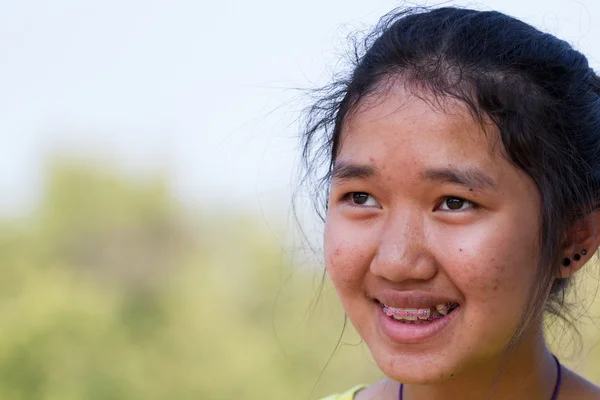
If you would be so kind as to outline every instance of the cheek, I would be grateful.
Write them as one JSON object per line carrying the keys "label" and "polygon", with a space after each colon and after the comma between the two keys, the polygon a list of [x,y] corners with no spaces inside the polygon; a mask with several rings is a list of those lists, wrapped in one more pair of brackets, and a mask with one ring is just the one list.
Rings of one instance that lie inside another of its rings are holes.
{"label": "cheek", "polygon": [[463,293],[468,301],[476,301],[481,306],[487,306],[492,303],[495,308],[500,303],[520,307],[526,298],[534,279],[536,246],[534,242],[535,232],[527,229],[522,229],[521,225],[507,222],[503,224],[497,221],[493,223],[483,224],[475,227],[471,226],[459,232],[453,232],[453,239],[445,242],[444,251],[446,259],[441,264],[451,267],[453,271],[447,271],[450,278]]}
{"label": "cheek", "polygon": [[328,216],[325,228],[324,245],[325,261],[327,272],[338,291],[345,291],[361,285],[363,278],[369,267],[369,253],[371,246],[367,230],[360,230],[358,233],[350,224],[345,224],[337,218]]}

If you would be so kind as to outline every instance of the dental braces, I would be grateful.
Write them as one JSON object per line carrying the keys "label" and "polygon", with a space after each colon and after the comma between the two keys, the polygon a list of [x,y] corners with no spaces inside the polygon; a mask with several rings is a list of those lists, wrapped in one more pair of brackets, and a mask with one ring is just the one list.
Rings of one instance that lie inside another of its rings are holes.
{"label": "dental braces", "polygon": [[[431,318],[431,309],[421,309],[417,311],[407,311],[393,310],[386,306],[384,306],[384,310],[385,314],[389,316],[408,317],[412,317]],[[456,303],[449,303],[444,306],[443,311],[447,313],[452,309],[456,307]],[[439,312],[439,310],[435,310],[440,314],[445,315]]]}

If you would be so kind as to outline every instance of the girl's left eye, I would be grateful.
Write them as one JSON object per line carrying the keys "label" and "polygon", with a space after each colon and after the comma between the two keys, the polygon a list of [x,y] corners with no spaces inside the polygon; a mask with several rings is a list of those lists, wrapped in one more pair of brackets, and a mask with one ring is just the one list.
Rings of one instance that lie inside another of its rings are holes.
{"label": "girl's left eye", "polygon": [[470,209],[476,208],[476,204],[468,200],[457,197],[445,197],[441,202],[439,206],[439,210],[446,211],[464,211]]}

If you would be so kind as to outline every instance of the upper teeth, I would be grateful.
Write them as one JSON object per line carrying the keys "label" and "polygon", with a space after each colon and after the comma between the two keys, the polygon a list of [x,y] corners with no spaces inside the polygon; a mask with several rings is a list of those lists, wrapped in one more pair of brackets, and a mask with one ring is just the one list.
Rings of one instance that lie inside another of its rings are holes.
{"label": "upper teeth", "polygon": [[[391,316],[396,319],[400,319],[416,321],[417,319],[422,320],[426,320],[430,318],[432,312],[430,308],[426,309],[404,308],[394,308],[387,306],[383,304],[384,312],[389,316]],[[443,315],[447,315],[449,311],[450,306],[449,302],[444,304],[439,304],[434,307],[438,313]]]}
{"label": "upper teeth", "polygon": [[449,307],[449,304],[442,304],[440,305],[436,305],[435,307],[438,313],[442,314],[443,315],[447,315]]}

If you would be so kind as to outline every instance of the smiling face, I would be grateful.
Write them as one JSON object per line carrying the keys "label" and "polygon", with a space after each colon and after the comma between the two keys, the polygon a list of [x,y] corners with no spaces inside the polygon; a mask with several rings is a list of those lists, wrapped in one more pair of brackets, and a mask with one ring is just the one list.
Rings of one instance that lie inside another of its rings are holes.
{"label": "smiling face", "polygon": [[[474,368],[497,356],[507,345],[519,323],[530,289],[534,283],[539,250],[540,195],[532,179],[508,162],[493,127],[485,133],[461,104],[448,101],[441,110],[412,95],[401,83],[382,97],[365,102],[344,124],[340,148],[336,157],[326,221],[325,240],[326,268],[348,316],[368,346],[377,364],[386,375],[398,381],[418,383],[435,382]],[[404,317],[425,310],[437,317],[421,321],[406,321]],[[454,310],[445,316],[435,313],[435,306],[451,304]]]}

